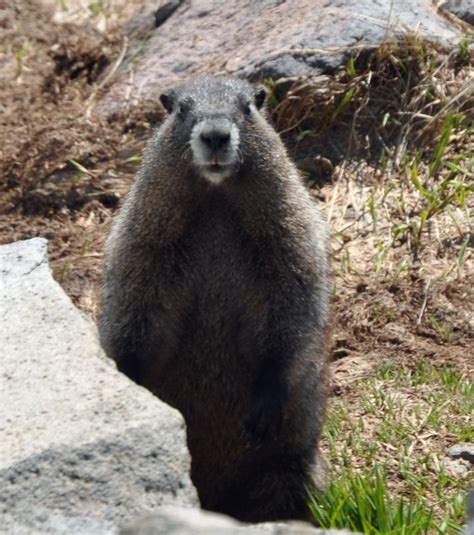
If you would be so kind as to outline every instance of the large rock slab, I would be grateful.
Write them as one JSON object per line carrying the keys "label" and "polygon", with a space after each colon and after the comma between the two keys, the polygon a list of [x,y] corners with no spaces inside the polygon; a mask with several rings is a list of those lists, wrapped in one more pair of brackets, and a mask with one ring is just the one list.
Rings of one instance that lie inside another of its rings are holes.
{"label": "large rock slab", "polygon": [[447,19],[430,0],[301,0],[236,0],[230,3],[217,0],[201,0],[164,2],[155,19],[152,6],[157,4],[149,0],[142,0],[142,9],[128,25],[130,36],[130,54],[123,64],[119,78],[105,102],[106,106],[121,105],[138,102],[142,99],[156,99],[162,88],[199,73],[233,73],[256,81],[270,76],[274,79],[311,73],[318,74],[333,70],[360,47],[377,44],[407,30],[447,44],[456,42],[459,28]]}
{"label": "large rock slab", "polygon": [[467,501],[467,510],[468,522],[465,531],[465,535],[474,535],[474,488],[468,492]]}
{"label": "large rock slab", "polygon": [[120,535],[253,535],[266,534],[279,535],[350,535],[351,532],[343,530],[322,530],[314,528],[308,523],[299,522],[277,523],[265,523],[249,525],[244,525],[225,516],[198,510],[184,510],[178,507],[162,507],[159,512],[125,527],[120,530]]}
{"label": "large rock slab", "polygon": [[47,242],[41,238],[0,246],[0,517],[0,526],[16,524],[8,532],[21,534],[20,524],[27,532],[68,533],[109,533],[113,526],[152,511],[165,504],[198,506],[197,494],[189,479],[190,458],[186,447],[184,422],[180,414],[116,371],[113,363],[105,358],[99,344],[95,326],[78,311],[51,276],[47,260]]}

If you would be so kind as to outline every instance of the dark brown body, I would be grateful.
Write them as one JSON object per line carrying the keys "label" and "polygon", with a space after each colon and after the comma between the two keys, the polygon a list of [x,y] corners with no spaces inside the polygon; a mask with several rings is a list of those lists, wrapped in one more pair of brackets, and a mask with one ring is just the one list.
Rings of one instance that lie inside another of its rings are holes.
{"label": "dark brown body", "polygon": [[[175,136],[175,130],[184,127],[172,114],[149,143],[142,170],[116,222],[108,243],[103,289],[103,314],[100,324],[101,339],[106,350],[122,371],[183,413],[187,426],[188,443],[192,458],[192,479],[198,490],[203,508],[224,512],[247,522],[306,517],[305,488],[312,476],[323,479],[317,446],[324,416],[326,392],[326,353],[329,289],[325,226],[316,207],[302,184],[277,135],[256,109],[249,118],[238,116],[238,109],[232,119],[239,129],[239,151],[243,154],[237,170],[219,185],[210,184],[198,173]],[[252,95],[252,89],[242,81],[207,79],[184,88],[202,100],[220,90],[218,97],[228,101],[234,94]]]}

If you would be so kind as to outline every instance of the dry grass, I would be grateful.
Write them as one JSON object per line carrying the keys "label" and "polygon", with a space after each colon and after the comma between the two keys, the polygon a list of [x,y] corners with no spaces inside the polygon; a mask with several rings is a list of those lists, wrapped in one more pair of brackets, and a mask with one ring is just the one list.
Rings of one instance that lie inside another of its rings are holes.
{"label": "dry grass", "polygon": [[[447,447],[457,442],[474,441],[473,430],[468,418],[472,412],[473,342],[473,285],[474,133],[474,75],[472,53],[465,41],[455,51],[443,51],[409,34],[398,42],[386,43],[375,50],[363,50],[332,76],[293,80],[289,92],[278,101],[279,91],[290,82],[266,83],[275,89],[271,98],[273,122],[302,161],[323,156],[333,163],[332,177],[325,181],[306,172],[310,181],[325,201],[325,209],[333,231],[333,241],[337,321],[332,369],[337,397],[331,404],[324,444],[334,466],[335,479],[324,505],[336,520],[324,526],[360,526],[350,515],[361,506],[340,505],[348,492],[361,492],[364,503],[373,500],[372,489],[388,489],[384,499],[399,500],[415,500],[417,524],[407,531],[393,523],[391,533],[456,533],[464,516],[464,495],[473,477],[467,466],[464,475],[457,473],[446,458]],[[387,532],[379,525],[363,529],[367,533]],[[380,488],[373,481],[386,483]]]}
{"label": "dry grass", "polygon": [[[391,278],[393,282],[407,277],[422,281],[425,302],[439,279],[445,283],[474,275],[471,270],[473,230],[472,216],[474,183],[474,73],[468,46],[462,43],[459,49],[446,53],[410,35],[398,43],[386,43],[376,50],[350,60],[347,66],[331,77],[295,81],[284,99],[279,104],[273,94],[273,118],[277,128],[292,139],[288,144],[298,153],[328,156],[335,167],[329,184],[322,185],[328,218],[334,232],[333,244],[338,278],[352,284],[362,274],[369,272]],[[418,326],[425,316],[426,302],[417,319]]]}
{"label": "dry grass", "polygon": [[[456,114],[464,114],[472,119],[474,90],[471,65],[473,52],[463,43],[458,49],[448,52],[439,49],[414,35],[407,34],[397,42],[387,42],[375,49],[363,49],[350,59],[346,67],[338,70],[333,76],[306,77],[286,82],[279,82],[272,100],[273,107],[272,116],[276,128],[285,136],[291,133],[304,147],[304,139],[311,138],[311,147],[317,147],[319,154],[332,154],[338,162],[348,158],[385,160],[390,163],[389,171],[398,168],[404,154],[417,148],[433,148],[440,126],[444,121],[448,112],[455,109]],[[278,86],[284,87],[289,85],[290,89],[280,103],[278,97]]]}

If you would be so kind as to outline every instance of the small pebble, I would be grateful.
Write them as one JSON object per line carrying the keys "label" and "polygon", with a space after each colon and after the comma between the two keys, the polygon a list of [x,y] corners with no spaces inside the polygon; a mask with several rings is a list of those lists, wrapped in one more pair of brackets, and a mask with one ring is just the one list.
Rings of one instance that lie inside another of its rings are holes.
{"label": "small pebble", "polygon": [[474,444],[462,443],[464,444],[458,444],[451,446],[448,450],[448,456],[455,458],[460,458],[468,461],[472,464],[474,464]]}

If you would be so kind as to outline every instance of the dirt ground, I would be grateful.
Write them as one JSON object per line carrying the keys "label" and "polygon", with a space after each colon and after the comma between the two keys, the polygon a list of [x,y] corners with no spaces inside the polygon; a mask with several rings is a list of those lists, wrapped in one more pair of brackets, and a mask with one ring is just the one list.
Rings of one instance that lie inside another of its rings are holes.
{"label": "dirt ground", "polygon": [[[161,111],[154,102],[110,116],[96,113],[96,104],[107,89],[107,79],[121,50],[123,38],[116,20],[105,31],[99,15],[79,20],[78,24],[52,16],[59,3],[23,0],[12,3],[0,1],[0,157],[0,244],[40,236],[49,239],[49,256],[54,275],[77,306],[93,319],[99,314],[98,294],[104,242],[114,213],[130,186],[143,148],[152,127],[160,122]],[[436,221],[425,231],[423,256],[413,261],[409,269],[397,269],[407,257],[403,244],[392,248],[380,267],[380,244],[384,242],[391,224],[388,214],[380,203],[377,224],[369,216],[368,200],[376,188],[378,180],[371,169],[333,162],[329,179],[315,190],[331,225],[334,262],[334,335],[331,359],[335,395],[343,397],[353,381],[373,373],[385,363],[414,367],[421,358],[438,368],[447,365],[473,377],[474,308],[473,229],[464,211],[457,219],[457,231],[452,217]]]}

